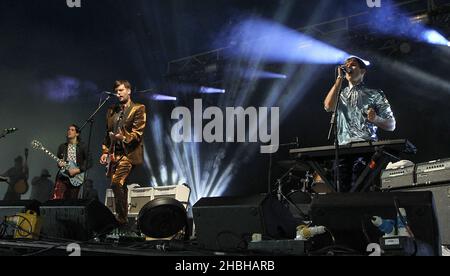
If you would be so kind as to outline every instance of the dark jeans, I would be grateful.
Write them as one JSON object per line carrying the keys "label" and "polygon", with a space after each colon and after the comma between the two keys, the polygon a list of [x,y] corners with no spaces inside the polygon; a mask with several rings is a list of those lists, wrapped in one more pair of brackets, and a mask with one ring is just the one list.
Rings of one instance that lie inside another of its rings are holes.
{"label": "dark jeans", "polygon": [[[341,159],[339,163],[339,170],[340,188],[340,192],[346,193],[351,191],[351,189],[355,186],[358,179],[363,171],[366,167],[368,162],[367,158],[361,157],[355,157],[349,158]],[[335,177],[335,165],[333,171],[333,177]]]}

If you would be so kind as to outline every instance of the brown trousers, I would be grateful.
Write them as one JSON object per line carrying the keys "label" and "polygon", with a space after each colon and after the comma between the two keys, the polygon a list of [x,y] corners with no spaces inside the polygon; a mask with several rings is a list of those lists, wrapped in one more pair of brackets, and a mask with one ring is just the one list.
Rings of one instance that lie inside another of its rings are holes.
{"label": "brown trousers", "polygon": [[128,191],[126,181],[133,167],[129,159],[125,156],[117,156],[118,162],[115,166],[114,172],[111,179],[111,189],[113,190],[115,198],[115,206],[117,217],[118,222],[121,224],[126,224],[128,221]]}

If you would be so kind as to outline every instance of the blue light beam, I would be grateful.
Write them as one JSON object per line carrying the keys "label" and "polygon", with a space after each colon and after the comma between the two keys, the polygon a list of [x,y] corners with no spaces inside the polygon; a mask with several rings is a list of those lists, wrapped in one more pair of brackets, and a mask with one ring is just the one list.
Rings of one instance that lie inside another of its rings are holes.
{"label": "blue light beam", "polygon": [[343,62],[349,54],[339,49],[277,23],[261,19],[250,19],[242,22],[234,27],[228,40],[230,44],[235,46],[227,49],[230,55],[235,57],[266,62],[301,63],[322,64],[337,64]]}

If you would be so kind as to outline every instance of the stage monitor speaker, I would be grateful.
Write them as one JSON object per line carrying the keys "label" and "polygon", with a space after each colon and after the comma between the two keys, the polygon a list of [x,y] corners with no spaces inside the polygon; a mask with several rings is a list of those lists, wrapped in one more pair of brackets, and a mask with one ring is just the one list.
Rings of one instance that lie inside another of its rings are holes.
{"label": "stage monitor speaker", "polygon": [[[371,222],[372,216],[378,216],[387,219],[393,219],[397,217],[396,207],[394,203],[396,199],[400,208],[405,208],[407,215],[407,221],[419,245],[423,245],[419,250],[418,255],[440,255],[441,247],[439,236],[439,231],[433,203],[433,196],[431,192],[405,192],[401,193],[365,193],[331,194],[319,196],[313,200],[311,211],[311,218],[314,225],[326,226],[331,232],[335,236],[336,244],[353,249],[362,254],[365,254],[368,244],[375,243],[379,243],[379,239],[384,235]],[[331,241],[328,237],[320,236],[315,241],[317,249],[332,245]]]}
{"label": "stage monitor speaker", "polygon": [[261,234],[265,237],[272,239],[294,238],[296,229],[297,223],[288,209],[281,204],[276,198],[263,194],[247,197],[232,197],[202,198],[194,205],[193,210],[194,221],[198,245],[203,248],[210,250],[225,251],[238,251],[247,247],[247,243],[251,240],[253,234],[257,233]]}
{"label": "stage monitor speaker", "polygon": [[41,205],[42,226],[41,235],[45,238],[58,238],[82,241],[86,241],[92,239],[95,235],[104,234],[116,227],[116,221],[114,216],[108,208],[98,201],[94,200],[56,200],[49,201]]}
{"label": "stage monitor speaker", "polygon": [[436,209],[436,213],[439,226],[439,230],[442,244],[449,246],[450,244],[450,183],[445,184],[428,186],[404,188],[400,191],[410,192],[419,191],[427,191],[432,192]]}

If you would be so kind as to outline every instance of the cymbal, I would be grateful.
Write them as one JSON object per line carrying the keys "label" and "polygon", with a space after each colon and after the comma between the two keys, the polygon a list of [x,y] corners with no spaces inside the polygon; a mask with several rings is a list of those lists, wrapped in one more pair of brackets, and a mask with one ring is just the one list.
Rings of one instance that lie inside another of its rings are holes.
{"label": "cymbal", "polygon": [[291,169],[296,172],[306,172],[310,170],[309,166],[308,166],[305,164],[300,163],[296,161],[291,160],[287,160],[285,161],[279,161],[277,164],[281,167],[285,169]]}

